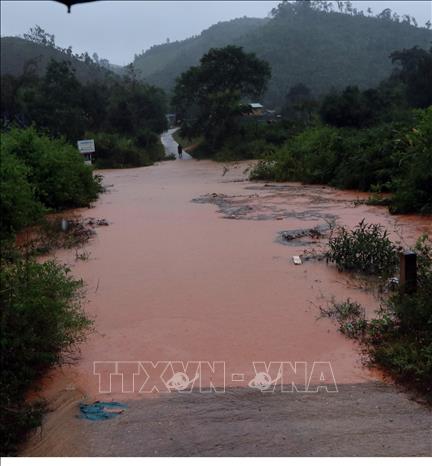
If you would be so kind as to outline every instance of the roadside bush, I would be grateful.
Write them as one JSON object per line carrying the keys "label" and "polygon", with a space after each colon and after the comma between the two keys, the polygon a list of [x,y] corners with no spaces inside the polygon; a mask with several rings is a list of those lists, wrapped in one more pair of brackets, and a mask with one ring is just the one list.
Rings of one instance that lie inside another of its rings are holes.
{"label": "roadside bush", "polygon": [[370,274],[378,274],[387,276],[391,274],[395,271],[398,261],[398,250],[389,239],[387,231],[380,224],[367,224],[364,219],[352,230],[349,230],[342,226],[332,231],[329,241],[329,249],[326,255],[327,260],[336,263],[337,267],[341,270],[357,271]]}
{"label": "roadside bush", "polygon": [[134,142],[137,147],[144,149],[147,155],[153,163],[154,162],[166,159],[165,154],[165,150],[162,144],[158,135],[154,132],[150,130],[145,128],[145,129],[138,131],[134,139]]}
{"label": "roadside bush", "polygon": [[320,308],[321,317],[326,317],[336,321],[339,325],[340,332],[350,338],[358,338],[364,334],[367,324],[365,317],[365,309],[359,304],[353,301],[348,298],[346,301],[338,302],[333,301],[329,307],[323,308],[325,307]]}
{"label": "roadside bush", "polygon": [[401,159],[401,169],[393,184],[394,196],[390,212],[397,213],[419,212],[423,214],[432,214],[432,106],[427,109],[415,113],[417,121],[404,136],[402,141],[404,145],[404,155]]}
{"label": "roadside bush", "polygon": [[332,303],[329,308],[321,310],[321,315],[335,319],[340,327],[340,331],[350,338],[358,339],[362,346],[370,364],[383,368],[398,381],[416,389],[424,395],[428,401],[432,403],[432,247],[432,243],[427,236],[423,236],[417,242],[413,249],[418,255],[418,276],[417,291],[411,295],[398,291],[385,298],[375,317],[369,321],[365,320],[363,311],[360,305],[349,300],[339,303]]}
{"label": "roadside bush", "polygon": [[301,181],[309,183],[330,183],[334,178],[335,171],[340,160],[341,155],[344,151],[339,150],[342,140],[337,129],[322,126],[307,129],[300,133],[294,136],[291,140],[281,147],[276,149],[273,154],[261,164],[257,165],[251,174],[251,178],[260,179],[263,175],[265,179],[273,179],[276,181]]}
{"label": "roadside bush", "polygon": [[85,338],[85,334],[92,322],[86,317],[81,306],[82,281],[73,278],[66,267],[51,261],[42,264],[30,259],[18,258],[13,263],[2,261],[0,275],[1,334],[1,377],[0,386],[1,412],[0,435],[2,439],[1,454],[12,454],[17,443],[22,439],[25,432],[40,422],[41,411],[39,405],[33,406],[25,403],[25,395],[32,382],[52,366],[66,360],[72,361],[71,357],[76,345]]}
{"label": "roadside bush", "polygon": [[417,212],[425,214],[432,214],[432,107],[425,110],[409,112],[396,121],[365,129],[335,128],[321,126],[309,128],[294,136],[280,148],[275,148],[273,153],[265,157],[263,162],[257,165],[251,173],[251,178],[281,181],[300,181],[308,183],[322,183],[345,189],[358,189],[363,191],[384,192],[391,192],[394,196],[388,201],[391,213],[400,213]]}
{"label": "roadside bush", "polygon": [[95,163],[98,168],[127,168],[152,165],[154,161],[160,160],[163,156],[163,149],[159,141],[154,139],[154,133],[143,131],[137,135],[135,139],[122,136],[115,133],[105,133],[89,134],[86,136],[95,139],[96,151]]}
{"label": "roadside bush", "polygon": [[141,148],[146,149],[151,148],[151,147],[156,145],[159,141],[159,139],[158,135],[147,128],[145,128],[140,130],[135,134],[134,141],[135,145]]}
{"label": "roadside bush", "polygon": [[27,178],[30,170],[16,157],[7,151],[2,150],[0,156],[0,239],[5,239],[10,238],[21,229],[40,219],[43,211],[42,205],[34,197],[34,190]]}
{"label": "roadside bush", "polygon": [[288,146],[285,145],[277,150],[272,154],[264,159],[259,161],[251,171],[250,175],[250,179],[255,180],[272,180],[280,182],[285,181],[297,181],[301,178],[298,173],[299,169],[299,163],[294,158]]}
{"label": "roadside bush", "polygon": [[400,131],[405,131],[405,125],[392,125],[384,124],[379,126],[362,130],[342,129],[338,131],[340,141],[338,163],[335,168],[333,177],[329,184],[342,189],[358,189],[364,191],[384,192],[389,191],[392,178],[399,171],[399,164],[397,148],[398,135]]}
{"label": "roadside bush", "polygon": [[275,146],[268,143],[263,139],[253,139],[249,140],[239,137],[233,137],[226,141],[224,145],[216,150],[212,150],[206,143],[203,143],[193,151],[194,158],[210,158],[219,161],[253,160],[271,156],[274,152]]}
{"label": "roadside bush", "polygon": [[309,128],[293,138],[289,145],[289,151],[292,156],[297,162],[297,175],[301,181],[309,183],[330,183],[334,177],[334,173],[339,161],[340,154],[338,149],[340,136],[336,129],[329,127],[316,127],[314,128]]}
{"label": "roadside bush", "polygon": [[253,168],[250,173],[250,180],[277,180],[275,173],[274,167],[277,161],[274,160],[260,160]]}
{"label": "roadside bush", "polygon": [[33,128],[13,129],[2,134],[1,151],[8,157],[16,157],[21,163],[27,167],[27,181],[33,188],[35,200],[47,207],[57,210],[67,208],[87,206],[96,199],[101,189],[100,184],[93,176],[91,167],[84,165],[82,156],[78,152],[76,148],[61,139],[56,139],[40,134]]}
{"label": "roadside bush", "polygon": [[234,139],[228,144],[224,146],[222,150],[217,153],[216,160],[224,161],[257,159],[268,156],[273,153],[275,147],[265,142],[267,141],[261,139],[255,140],[240,140]]}

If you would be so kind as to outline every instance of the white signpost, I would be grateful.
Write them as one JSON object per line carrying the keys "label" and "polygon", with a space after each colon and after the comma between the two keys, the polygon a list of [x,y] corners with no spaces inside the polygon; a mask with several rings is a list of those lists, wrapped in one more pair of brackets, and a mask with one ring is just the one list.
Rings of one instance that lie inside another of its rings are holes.
{"label": "white signpost", "polygon": [[77,146],[80,153],[84,155],[85,159],[85,163],[90,165],[92,162],[92,156],[95,152],[95,144],[93,139],[90,139],[86,140],[81,140],[77,141]]}

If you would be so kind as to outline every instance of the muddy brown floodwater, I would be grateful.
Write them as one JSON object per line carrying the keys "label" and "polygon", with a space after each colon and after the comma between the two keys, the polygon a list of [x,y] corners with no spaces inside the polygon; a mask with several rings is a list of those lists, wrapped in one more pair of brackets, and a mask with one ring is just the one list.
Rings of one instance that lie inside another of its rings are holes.
{"label": "muddy brown floodwater", "polygon": [[[53,370],[43,382],[42,394],[61,403],[67,391],[89,399],[139,399],[146,396],[139,393],[122,393],[122,377],[112,377],[110,393],[99,394],[99,378],[94,373],[94,361],[225,361],[225,372],[204,373],[201,384],[234,387],[247,385],[254,375],[253,361],[305,361],[310,369],[314,361],[329,361],[337,384],[371,383],[379,376],[362,367],[357,346],[342,336],[331,322],[319,318],[319,307],[333,297],[353,299],[363,304],[370,313],[377,308],[377,298],[360,287],[348,276],[321,261],[311,260],[295,266],[291,256],[302,254],[305,249],[320,249],[326,239],[308,237],[292,242],[280,241],[280,232],[324,228],[331,222],[353,226],[364,218],[369,222],[378,222],[386,226],[394,239],[411,245],[420,234],[431,231],[430,219],[413,216],[390,216],[384,207],[354,205],[353,201],[367,198],[365,194],[291,183],[277,184],[254,183],[246,180],[249,163],[226,164],[226,168],[212,161],[176,160],[144,168],[103,171],[104,183],[109,187],[93,208],[74,211],[74,215],[107,219],[110,225],[97,229],[97,235],[84,246],[86,260],[77,260],[75,251],[56,251],[55,258],[72,266],[72,273],[86,282],[86,311],[95,321],[95,331],[81,347],[81,356],[75,365]],[[311,382],[319,383],[314,373]],[[301,382],[303,375],[299,373],[297,382]]]}

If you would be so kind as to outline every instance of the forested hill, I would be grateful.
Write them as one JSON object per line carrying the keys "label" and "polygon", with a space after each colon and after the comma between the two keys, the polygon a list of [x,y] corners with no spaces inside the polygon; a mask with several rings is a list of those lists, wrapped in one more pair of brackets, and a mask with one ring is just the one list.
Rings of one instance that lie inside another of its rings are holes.
{"label": "forested hill", "polygon": [[19,76],[23,74],[25,68],[30,65],[35,70],[36,74],[40,76],[44,74],[47,66],[51,59],[58,61],[70,61],[76,72],[76,76],[80,82],[85,82],[97,79],[102,79],[113,72],[96,63],[86,54],[79,56],[53,46],[43,44],[17,37],[1,37],[1,74],[6,75]]}
{"label": "forested hill", "polygon": [[136,70],[140,72],[140,76],[167,89],[171,88],[175,79],[176,75],[184,71],[198,62],[201,57],[212,47],[222,47],[232,43],[236,43],[241,37],[254,32],[261,26],[267,23],[268,19],[252,18],[243,17],[229,21],[220,22],[203,31],[200,35],[192,37],[182,41],[170,42],[163,44],[154,46],[142,54],[136,56],[133,64]]}
{"label": "forested hill", "polygon": [[[192,65],[197,64],[201,56],[212,47],[219,47],[228,43],[243,46],[245,50],[255,52],[259,58],[267,60],[272,68],[272,76],[265,99],[266,104],[276,107],[281,104],[289,88],[301,81],[317,94],[324,93],[332,87],[341,88],[351,84],[363,87],[374,87],[391,73],[392,66],[389,56],[393,51],[416,46],[429,49],[432,41],[432,31],[414,26],[412,18],[399,18],[387,10],[375,17],[353,10],[340,12],[323,10],[325,2],[315,2],[315,6],[306,6],[298,4],[283,3],[274,11],[271,20],[250,20],[245,18],[215,25],[198,36],[184,41],[156,46],[136,58],[134,66],[141,71],[148,82],[161,86],[167,90],[171,90],[176,77]],[[242,23],[247,30],[242,30]]]}

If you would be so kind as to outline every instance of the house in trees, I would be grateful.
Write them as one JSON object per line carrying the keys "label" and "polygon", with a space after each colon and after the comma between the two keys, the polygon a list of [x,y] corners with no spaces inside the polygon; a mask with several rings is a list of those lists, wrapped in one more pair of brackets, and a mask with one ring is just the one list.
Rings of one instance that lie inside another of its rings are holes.
{"label": "house in trees", "polygon": [[261,116],[264,114],[265,110],[264,106],[262,104],[258,103],[250,103],[248,104],[251,110],[250,114],[254,116]]}

